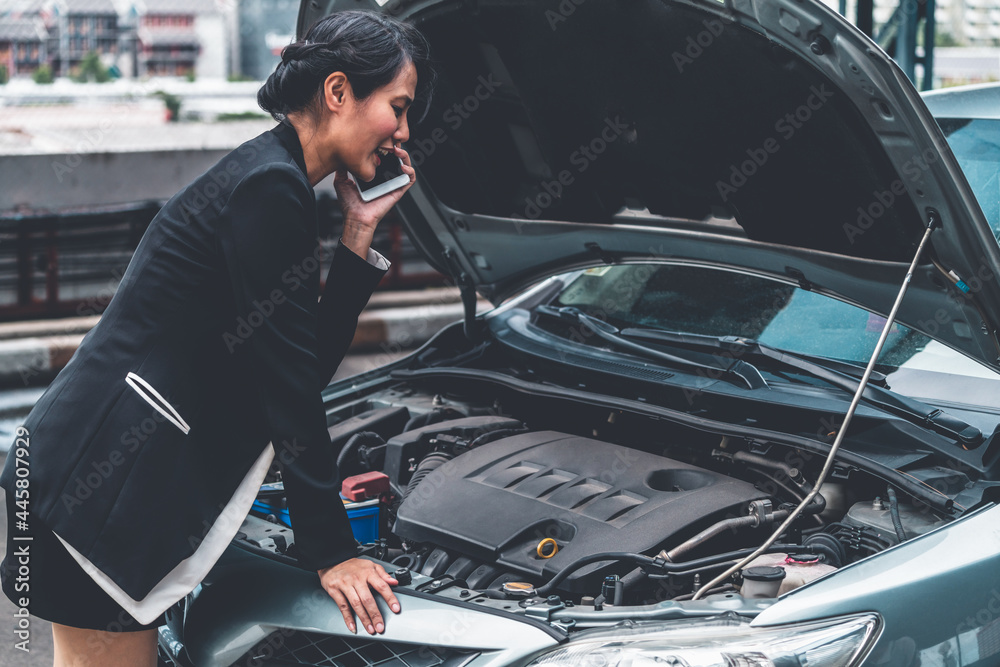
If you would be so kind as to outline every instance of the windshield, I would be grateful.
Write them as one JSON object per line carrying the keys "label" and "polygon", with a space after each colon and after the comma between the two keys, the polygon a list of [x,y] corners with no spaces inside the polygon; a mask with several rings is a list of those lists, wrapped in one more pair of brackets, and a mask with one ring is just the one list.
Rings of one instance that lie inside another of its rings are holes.
{"label": "windshield", "polygon": [[[742,336],[775,347],[798,353],[866,365],[875,347],[885,322],[883,317],[839,300],[762,277],[718,269],[683,265],[629,264],[594,268],[564,276],[565,286],[552,305],[574,307],[620,327],[645,327],[712,336]],[[973,406],[995,412],[1000,406],[1000,376],[982,365],[912,329],[897,323],[892,326],[877,366],[895,391],[939,405]]]}
{"label": "windshield", "polygon": [[946,136],[950,146],[969,182],[995,236],[1000,240],[1000,120],[990,119],[938,119],[938,123]]}

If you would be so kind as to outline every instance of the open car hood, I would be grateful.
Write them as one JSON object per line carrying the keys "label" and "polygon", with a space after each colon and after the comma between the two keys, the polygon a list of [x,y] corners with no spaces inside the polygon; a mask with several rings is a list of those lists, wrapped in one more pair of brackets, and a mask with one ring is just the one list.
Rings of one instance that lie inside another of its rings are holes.
{"label": "open car hood", "polygon": [[812,0],[600,0],[503,1],[302,0],[298,30],[300,37],[316,19],[337,10],[366,7],[412,21],[429,39],[440,76],[429,108],[411,110],[408,148],[419,179],[396,207],[415,242],[432,265],[496,303],[530,283],[559,271],[613,262],[663,260],[735,267],[788,280],[884,314],[889,311],[921,234],[932,216],[941,222],[898,314],[898,320],[999,370],[1000,288],[993,270],[1000,266],[997,243],[941,131],[908,80],[884,52],[835,12]]}

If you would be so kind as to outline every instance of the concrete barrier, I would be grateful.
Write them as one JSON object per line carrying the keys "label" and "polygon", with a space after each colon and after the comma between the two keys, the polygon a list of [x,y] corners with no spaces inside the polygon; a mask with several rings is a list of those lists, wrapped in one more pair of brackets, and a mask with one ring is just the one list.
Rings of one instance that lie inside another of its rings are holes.
{"label": "concrete barrier", "polygon": [[[112,142],[100,141],[93,145],[81,145],[77,152],[62,152],[4,155],[0,161],[0,211],[58,211],[72,208],[117,205],[148,201],[165,201],[206,171],[245,139],[233,140],[212,148],[197,147],[151,150],[139,150],[103,144]],[[316,186],[314,191],[334,195],[331,176]],[[166,132],[175,128],[148,128],[148,132]],[[257,134],[255,126],[253,133],[247,132],[247,139]]]}

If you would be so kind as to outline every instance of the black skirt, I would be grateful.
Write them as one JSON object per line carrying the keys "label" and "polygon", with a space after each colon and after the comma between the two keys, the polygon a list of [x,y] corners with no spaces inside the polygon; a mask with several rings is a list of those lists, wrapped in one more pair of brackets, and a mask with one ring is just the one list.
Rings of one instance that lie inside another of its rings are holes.
{"label": "black skirt", "polygon": [[[153,629],[165,623],[165,614],[161,615],[149,625],[141,625],[103,590],[81,567],[53,533],[29,512],[26,531],[19,528],[20,519],[16,516],[17,508],[12,492],[5,491],[7,524],[6,555],[0,566],[0,578],[3,592],[18,608],[25,607],[29,615],[54,623],[80,628],[116,632],[127,632]],[[31,540],[13,538],[31,536]]]}

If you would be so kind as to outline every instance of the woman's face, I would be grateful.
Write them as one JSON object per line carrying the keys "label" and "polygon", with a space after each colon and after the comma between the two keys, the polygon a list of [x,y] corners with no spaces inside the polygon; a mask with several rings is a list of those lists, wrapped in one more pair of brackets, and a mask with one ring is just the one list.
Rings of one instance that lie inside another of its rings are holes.
{"label": "woman's face", "polygon": [[338,134],[343,138],[338,151],[339,163],[360,180],[369,181],[374,178],[376,167],[386,154],[391,152],[392,147],[408,140],[407,111],[414,98],[417,81],[416,68],[408,61],[400,70],[392,82],[376,90],[365,100],[358,102],[350,95],[350,102],[344,110]]}

